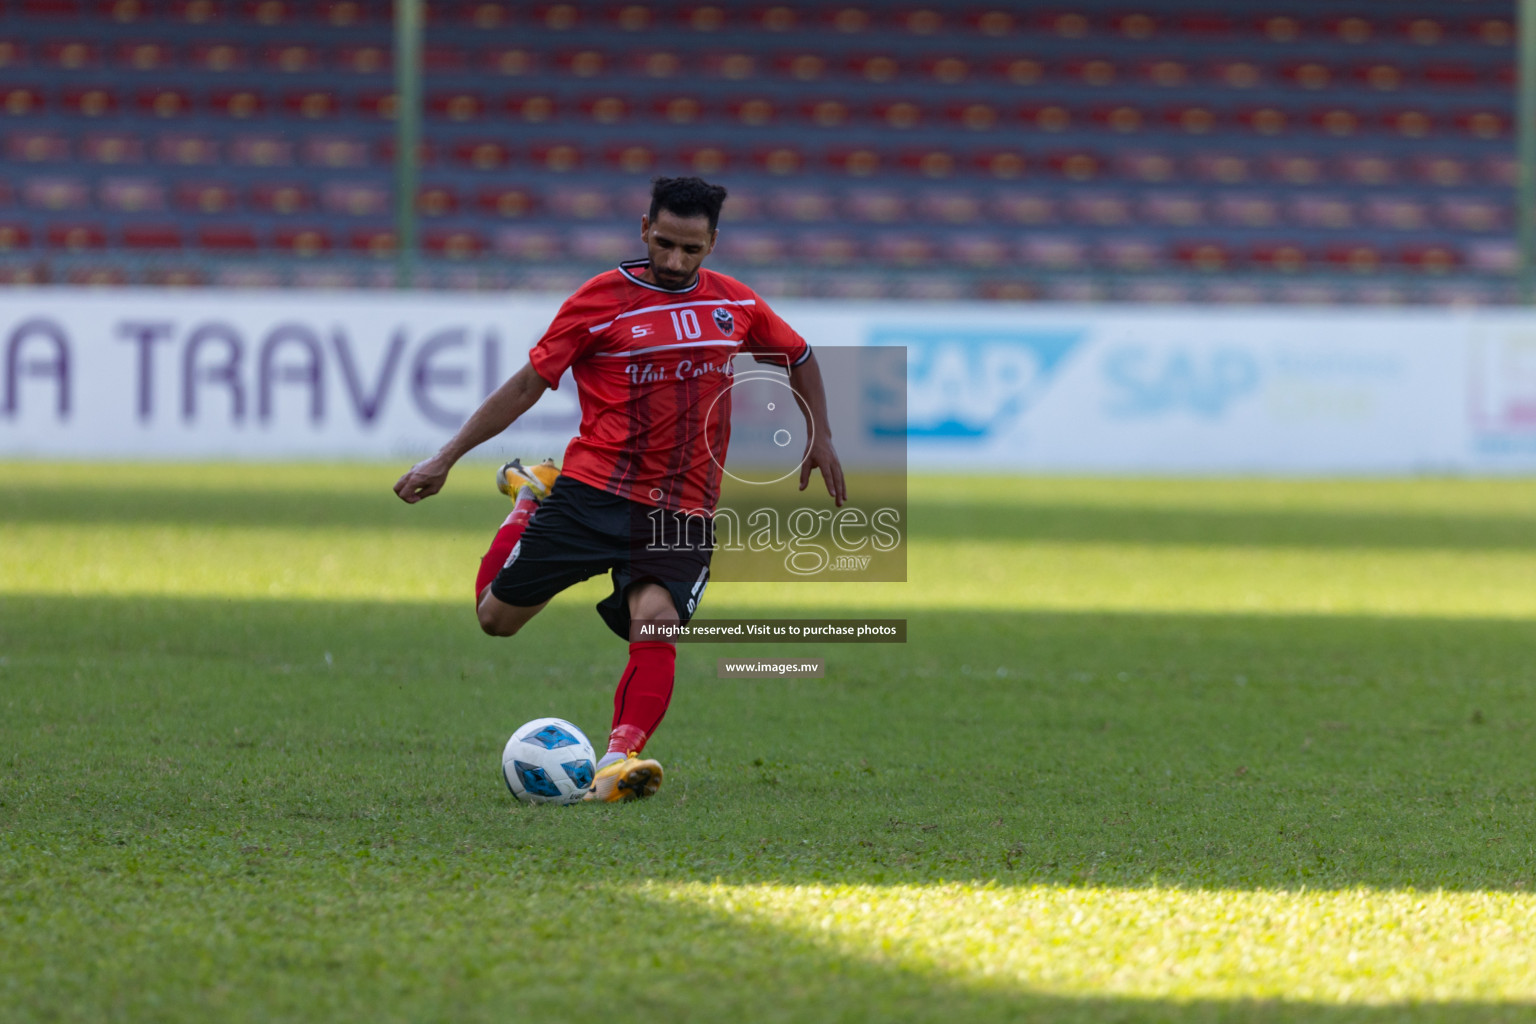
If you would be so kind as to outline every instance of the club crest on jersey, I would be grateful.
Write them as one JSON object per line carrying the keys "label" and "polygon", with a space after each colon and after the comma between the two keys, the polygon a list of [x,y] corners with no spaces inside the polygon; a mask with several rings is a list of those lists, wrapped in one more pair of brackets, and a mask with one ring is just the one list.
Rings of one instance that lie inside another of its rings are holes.
{"label": "club crest on jersey", "polygon": [[724,336],[729,336],[733,334],[735,324],[732,312],[723,307],[713,310],[713,320]]}

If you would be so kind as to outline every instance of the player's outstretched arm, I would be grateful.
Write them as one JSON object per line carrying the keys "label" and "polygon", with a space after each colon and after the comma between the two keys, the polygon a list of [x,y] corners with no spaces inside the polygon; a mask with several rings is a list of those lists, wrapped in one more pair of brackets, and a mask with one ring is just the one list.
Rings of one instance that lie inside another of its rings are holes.
{"label": "player's outstretched arm", "polygon": [[847,490],[839,460],[834,449],[827,411],[824,383],[813,351],[804,362],[789,369],[790,383],[810,427],[812,439],[802,463],[799,484],[801,492],[807,488],[813,466],[820,471],[828,490],[838,507],[847,500]]}
{"label": "player's outstretched arm", "polygon": [[529,362],[488,397],[455,434],[435,455],[416,464],[394,484],[394,492],[407,503],[415,503],[440,491],[453,465],[465,454],[480,444],[502,432],[533,405],[549,386]]}

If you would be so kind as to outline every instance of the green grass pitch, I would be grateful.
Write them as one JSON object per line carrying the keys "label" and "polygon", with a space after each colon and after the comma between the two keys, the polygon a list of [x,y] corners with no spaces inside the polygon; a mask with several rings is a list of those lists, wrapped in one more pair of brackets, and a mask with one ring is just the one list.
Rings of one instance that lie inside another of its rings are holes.
{"label": "green grass pitch", "polygon": [[[682,646],[677,696],[652,749],[669,771],[656,799],[631,806],[544,808],[515,805],[499,779],[499,750],[514,725],[539,715],[567,716],[601,739],[624,650],[592,613],[601,583],[566,593],[518,639],[482,637],[470,612],[473,569],[505,507],[482,469],[462,466],[442,496],[410,509],[389,493],[400,467],[6,465],[0,496],[0,1020],[587,1021],[1536,1021],[1536,483],[1528,481],[1116,481],[914,478],[909,584],[712,585],[701,615],[907,617],[907,645]],[[752,653],[825,657],[825,679],[718,681],[716,657]]]}

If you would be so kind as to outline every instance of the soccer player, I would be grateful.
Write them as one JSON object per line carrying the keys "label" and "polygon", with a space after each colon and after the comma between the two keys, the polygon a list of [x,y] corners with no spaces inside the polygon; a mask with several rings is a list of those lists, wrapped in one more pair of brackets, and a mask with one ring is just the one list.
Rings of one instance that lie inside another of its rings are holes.
{"label": "soccer player", "polygon": [[[568,298],[522,368],[489,396],[439,452],[409,469],[393,488],[409,504],[438,493],[455,463],[473,448],[506,430],[570,369],[577,388],[582,420],[558,470],[551,460],[527,468],[515,459],[498,470],[497,484],[515,503],[483,558],[475,584],[479,623],[490,636],[513,636],[561,590],[603,572],[610,572],[614,591],[596,607],[604,622],[629,644],[629,659],[617,685],[609,743],[586,799],[613,802],[649,796],[663,780],[660,763],[639,757],[667,710],[674,686],[675,648],[669,639],[637,638],[632,623],[681,624],[693,617],[707,583],[714,536],[709,519],[718,501],[728,438],[732,357],[741,351],[785,366],[813,439],[804,452],[798,484],[803,491],[817,468],[837,506],[846,501],[846,488],[828,424],[823,382],[810,346],[743,283],[700,266],[715,246],[725,189],[695,177],[655,179],[649,211],[640,220],[647,256],[592,278]],[[667,544],[651,544],[659,524]]]}

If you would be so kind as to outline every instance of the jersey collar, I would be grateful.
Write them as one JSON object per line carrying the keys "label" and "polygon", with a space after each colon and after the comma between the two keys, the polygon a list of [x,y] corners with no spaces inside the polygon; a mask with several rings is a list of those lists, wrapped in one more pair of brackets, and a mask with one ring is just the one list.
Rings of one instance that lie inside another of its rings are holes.
{"label": "jersey collar", "polygon": [[631,282],[644,288],[668,294],[684,294],[697,289],[702,278],[702,269],[697,273],[693,282],[684,288],[676,289],[665,288],[640,279],[633,271],[643,270],[649,266],[649,260],[645,259],[621,262],[618,268],[621,274]]}

